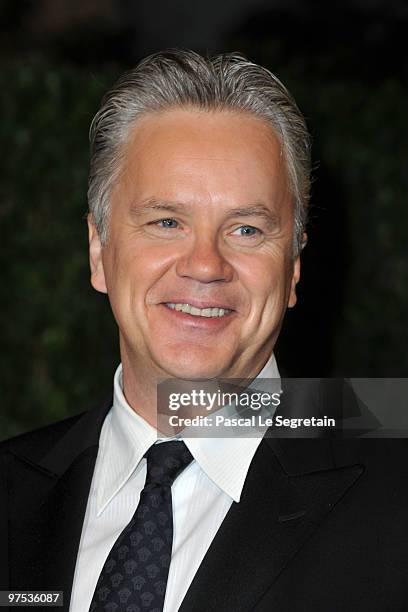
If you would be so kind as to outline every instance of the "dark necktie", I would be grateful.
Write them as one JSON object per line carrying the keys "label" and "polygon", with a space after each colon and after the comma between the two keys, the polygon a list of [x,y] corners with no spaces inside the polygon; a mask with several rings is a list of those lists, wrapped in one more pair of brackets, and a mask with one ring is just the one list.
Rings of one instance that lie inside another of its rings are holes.
{"label": "dark necktie", "polygon": [[163,608],[172,550],[173,526],[171,487],[175,479],[192,460],[192,455],[182,441],[172,441],[153,445],[146,453],[147,463],[147,474],[144,488],[141,493],[138,506],[130,522],[121,533],[112,548],[105,562],[98,580],[90,607],[90,612],[161,612]]}

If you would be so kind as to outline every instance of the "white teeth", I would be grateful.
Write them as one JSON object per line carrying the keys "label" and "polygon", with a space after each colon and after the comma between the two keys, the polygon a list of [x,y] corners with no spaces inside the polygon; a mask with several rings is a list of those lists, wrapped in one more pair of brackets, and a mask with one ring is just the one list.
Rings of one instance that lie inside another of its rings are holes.
{"label": "white teeth", "polygon": [[221,317],[231,312],[231,309],[225,309],[216,307],[210,308],[212,307],[202,309],[192,306],[187,303],[166,303],[166,306],[171,309],[184,312],[190,314],[194,316],[213,317]]}

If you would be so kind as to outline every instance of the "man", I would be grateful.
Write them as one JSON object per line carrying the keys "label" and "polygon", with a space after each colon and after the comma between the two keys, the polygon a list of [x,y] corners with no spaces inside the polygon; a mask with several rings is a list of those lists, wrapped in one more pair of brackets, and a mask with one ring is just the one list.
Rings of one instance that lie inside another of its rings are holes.
{"label": "man", "polygon": [[108,93],[93,123],[89,199],[89,230],[91,282],[96,290],[107,293],[119,328],[121,364],[115,375],[113,403],[3,444],[4,511],[3,589],[63,590],[65,611],[78,612],[89,610],[284,611],[408,610],[405,447],[392,441],[363,441],[280,439],[271,437],[166,439],[157,427],[157,386],[165,378],[196,380],[279,378],[273,350],[287,308],[295,305],[308,202],[310,165],[309,141],[303,117],[286,89],[270,72],[238,55],[224,55],[208,60],[188,51],[171,51],[146,58]]}

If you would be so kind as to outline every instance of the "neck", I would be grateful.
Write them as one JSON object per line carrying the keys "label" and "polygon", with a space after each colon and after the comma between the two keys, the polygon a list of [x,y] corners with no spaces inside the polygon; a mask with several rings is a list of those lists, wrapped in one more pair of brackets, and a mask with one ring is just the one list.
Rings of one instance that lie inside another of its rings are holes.
{"label": "neck", "polygon": [[[163,389],[163,399],[168,399],[169,392],[174,390],[179,394],[184,392],[189,393],[192,388],[201,386],[207,390],[214,392],[219,386],[218,379],[248,379],[248,383],[256,377],[266,364],[271,354],[271,349],[267,350],[265,346],[247,361],[246,367],[238,363],[230,371],[223,373],[216,379],[198,381],[194,382],[175,378],[160,369],[148,357],[144,358],[131,352],[121,343],[121,352],[123,383],[123,393],[130,407],[154,428],[158,429],[158,390],[160,383],[167,379],[171,379],[176,387],[170,391],[171,383],[166,390],[167,396]],[[167,412],[168,407],[159,406],[159,412]]]}
{"label": "neck", "polygon": [[157,429],[157,391],[158,385],[163,378],[153,372],[150,364],[148,368],[144,367],[142,360],[130,358],[126,351],[121,351],[123,383],[123,393],[129,406],[143,418],[147,422],[152,426]]}

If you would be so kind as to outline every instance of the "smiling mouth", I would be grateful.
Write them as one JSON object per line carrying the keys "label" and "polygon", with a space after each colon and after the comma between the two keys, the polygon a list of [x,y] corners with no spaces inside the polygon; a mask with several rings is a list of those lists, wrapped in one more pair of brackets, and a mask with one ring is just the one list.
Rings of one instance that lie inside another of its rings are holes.
{"label": "smiling mouth", "polygon": [[187,303],[174,303],[168,302],[164,305],[170,309],[183,312],[190,315],[200,317],[215,318],[224,317],[231,313],[232,310],[223,308],[215,307],[198,308],[191,305]]}

